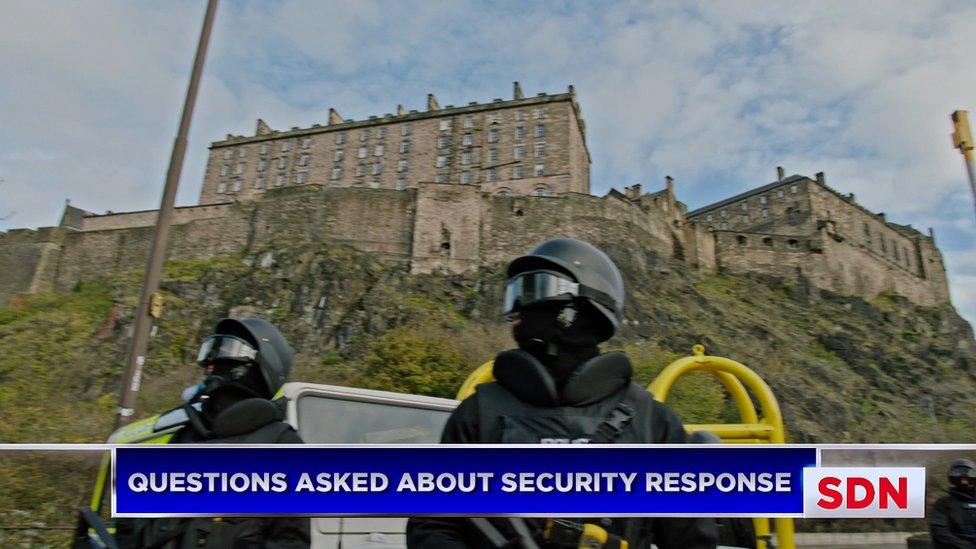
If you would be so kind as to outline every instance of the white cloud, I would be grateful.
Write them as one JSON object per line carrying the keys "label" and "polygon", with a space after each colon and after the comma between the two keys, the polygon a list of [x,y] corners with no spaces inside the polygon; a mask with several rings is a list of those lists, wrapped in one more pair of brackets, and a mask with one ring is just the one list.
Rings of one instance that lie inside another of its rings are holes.
{"label": "white cloud", "polygon": [[[935,227],[949,258],[974,251],[970,199],[958,155],[949,148],[949,111],[976,106],[976,72],[969,70],[976,40],[969,23],[976,17],[976,7],[938,1],[868,2],[619,2],[592,6],[572,3],[362,2],[282,1],[221,4],[193,128],[179,201],[192,204],[199,190],[208,143],[228,133],[250,134],[259,116],[278,129],[324,122],[330,106],[349,119],[392,112],[398,102],[422,110],[426,92],[435,92],[443,105],[509,95],[511,80],[521,80],[526,93],[558,92],[575,83],[586,120],[596,191],[640,181],[657,185],[666,173],[677,177],[681,198],[694,207],[772,180],[776,164],[785,166],[788,173],[826,171],[830,184],[898,222]],[[204,6],[203,0],[131,3],[118,0],[89,4],[21,1],[7,4],[0,24],[0,117],[7,131],[0,134],[0,210],[19,211],[0,228],[51,224],[66,196],[85,208],[123,210],[156,206]],[[957,306],[976,312],[976,297],[962,287],[976,269],[948,260]]]}

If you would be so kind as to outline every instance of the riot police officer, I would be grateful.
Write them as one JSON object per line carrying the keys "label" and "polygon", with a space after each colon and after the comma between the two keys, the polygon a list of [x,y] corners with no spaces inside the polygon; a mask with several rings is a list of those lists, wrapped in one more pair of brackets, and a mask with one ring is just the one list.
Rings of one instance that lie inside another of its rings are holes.
{"label": "riot police officer", "polygon": [[[503,311],[509,317],[518,348],[502,352],[495,358],[493,372],[496,382],[479,385],[475,394],[461,403],[450,418],[442,435],[442,443],[686,443],[686,434],[678,417],[631,379],[632,369],[627,355],[617,352],[601,354],[597,345],[611,337],[620,324],[625,290],[619,269],[604,252],[581,240],[561,238],[544,242],[528,254],[509,263]],[[611,535],[609,545],[620,546],[625,539],[630,547],[645,548],[654,543],[661,549],[715,548],[717,535],[712,519],[648,519],[602,519],[597,523]],[[458,519],[419,518],[408,521],[408,546],[414,548],[496,547],[485,533],[485,521]],[[555,521],[563,528],[558,542],[551,536],[553,521],[528,521],[537,543],[544,547],[579,546],[579,539],[572,539],[573,522]],[[508,522],[494,519],[491,525],[507,539],[519,537]]]}
{"label": "riot police officer", "polygon": [[958,459],[952,462],[948,474],[950,485],[949,494],[937,500],[931,511],[929,521],[934,549],[976,549],[976,465],[968,459]]}
{"label": "riot police officer", "polygon": [[[189,418],[188,423],[174,435],[170,443],[301,443],[302,439],[284,419],[283,411],[271,400],[284,383],[290,371],[293,351],[279,330],[264,319],[248,318],[240,319],[228,318],[218,322],[213,335],[202,341],[197,360],[205,373],[203,386],[183,407]],[[226,548],[307,548],[310,544],[309,518],[269,518],[251,517],[247,518],[173,518],[120,521],[117,535],[120,547],[150,547],[164,549],[179,549],[191,547]]]}

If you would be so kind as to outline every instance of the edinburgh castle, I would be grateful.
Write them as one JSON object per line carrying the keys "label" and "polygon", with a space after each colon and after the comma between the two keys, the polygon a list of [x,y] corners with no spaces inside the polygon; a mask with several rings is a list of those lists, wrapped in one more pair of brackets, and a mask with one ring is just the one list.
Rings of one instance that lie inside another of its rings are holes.
{"label": "edinburgh castle", "polygon": [[[662,190],[646,194],[639,184],[598,197],[590,194],[590,161],[583,118],[572,86],[566,93],[525,97],[516,82],[513,99],[444,107],[430,94],[424,113],[397,108],[396,113],[348,121],[331,109],[327,124],[276,132],[259,119],[254,136],[231,136],[211,144],[199,205],[177,208],[167,256],[173,259],[199,259],[236,254],[260,263],[274,262],[274,248],[293,242],[326,241],[345,244],[416,273],[461,272],[521,255],[544,237],[571,236],[590,240],[627,242],[708,271],[754,272],[787,278],[801,277],[817,288],[870,299],[881,293],[897,293],[922,306],[949,302],[945,265],[932,237],[859,206],[852,194],[842,194],[828,186],[823,173],[809,177],[778,172],[775,181],[723,201],[690,211],[676,198],[675,183],[668,177]],[[0,232],[0,305],[18,294],[68,289],[80,281],[144,266],[156,211],[96,214],[68,205],[58,227]]]}

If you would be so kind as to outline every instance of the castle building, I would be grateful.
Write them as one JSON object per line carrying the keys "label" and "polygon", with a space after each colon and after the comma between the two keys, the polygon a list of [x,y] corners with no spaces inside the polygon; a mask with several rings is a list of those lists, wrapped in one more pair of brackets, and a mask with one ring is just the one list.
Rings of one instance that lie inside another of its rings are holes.
{"label": "castle building", "polygon": [[396,115],[372,116],[365,120],[345,120],[331,108],[327,124],[276,132],[259,118],[254,136],[234,136],[212,143],[199,204],[208,204],[252,198],[262,195],[267,189],[311,184],[335,187],[358,187],[401,190],[427,183],[471,185],[492,194],[550,196],[572,192],[588,194],[590,157],[585,142],[585,128],[572,86],[562,94],[525,97],[516,81],[512,100],[496,99],[489,103],[473,102],[464,107],[440,106],[433,94],[428,95],[426,112],[408,111],[398,105]]}
{"label": "castle building", "polygon": [[[693,211],[677,200],[674,181],[668,176],[664,188],[647,194],[639,184],[601,196],[590,195],[590,161],[583,122],[572,85],[564,94],[525,97],[516,82],[512,99],[443,107],[429,94],[426,112],[404,111],[358,121],[344,120],[332,109],[327,124],[276,132],[259,119],[254,136],[231,136],[211,144],[199,205],[176,208],[167,252],[170,259],[204,259],[235,255],[263,268],[273,267],[275,250],[288,246],[329,242],[350,246],[414,273],[461,272],[509,261],[548,237],[565,236],[647,250],[688,263],[701,270],[763,274],[806,281],[813,287],[869,299],[886,292],[897,293],[922,306],[950,302],[943,261],[933,236],[892,222],[829,187],[822,173],[812,178],[777,171],[776,181]],[[76,282],[143,266],[157,211],[96,214],[68,205],[58,227],[9,230],[0,239],[0,305],[19,293],[70,289]]]}

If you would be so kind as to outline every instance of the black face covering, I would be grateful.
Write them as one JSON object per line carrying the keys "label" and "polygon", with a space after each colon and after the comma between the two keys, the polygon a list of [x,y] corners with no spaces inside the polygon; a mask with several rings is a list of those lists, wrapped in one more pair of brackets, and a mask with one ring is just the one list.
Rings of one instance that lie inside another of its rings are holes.
{"label": "black face covering", "polygon": [[597,344],[605,339],[601,337],[604,329],[601,315],[589,303],[569,301],[547,301],[519,309],[521,322],[513,327],[513,335],[520,349],[531,354],[547,367],[557,382],[561,384],[583,363],[599,354]]}
{"label": "black face covering", "polygon": [[231,405],[243,400],[256,397],[268,399],[267,388],[257,364],[235,363],[217,363],[213,373],[207,376],[204,382],[205,387],[200,396],[204,398],[203,415],[206,421],[211,424],[214,418]]}
{"label": "black face covering", "polygon": [[965,483],[960,478],[949,478],[952,485],[952,489],[972,498],[972,497],[976,496],[976,484],[973,483],[975,479],[966,479]]}

